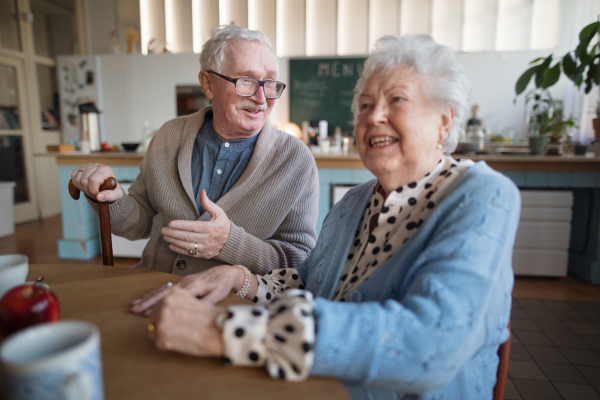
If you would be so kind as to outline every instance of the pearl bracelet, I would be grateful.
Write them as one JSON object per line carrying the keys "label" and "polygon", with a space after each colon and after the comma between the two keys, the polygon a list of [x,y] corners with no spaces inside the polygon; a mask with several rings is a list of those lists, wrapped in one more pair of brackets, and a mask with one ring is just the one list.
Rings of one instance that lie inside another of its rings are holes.
{"label": "pearl bracelet", "polygon": [[250,289],[251,283],[251,272],[245,267],[241,265],[234,265],[234,267],[236,267],[240,268],[244,271],[245,275],[245,279],[243,287],[239,290],[236,294],[243,298],[245,298],[248,293]]}

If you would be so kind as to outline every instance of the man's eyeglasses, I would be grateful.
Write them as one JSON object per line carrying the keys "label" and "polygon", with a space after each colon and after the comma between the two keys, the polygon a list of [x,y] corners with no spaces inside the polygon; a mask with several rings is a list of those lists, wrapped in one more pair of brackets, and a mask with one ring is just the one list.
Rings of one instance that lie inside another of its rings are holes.
{"label": "man's eyeglasses", "polygon": [[236,94],[243,97],[251,97],[258,91],[259,87],[263,87],[266,98],[273,99],[279,98],[286,86],[283,82],[268,80],[262,81],[251,78],[241,77],[243,78],[231,78],[211,70],[207,71],[234,84]]}

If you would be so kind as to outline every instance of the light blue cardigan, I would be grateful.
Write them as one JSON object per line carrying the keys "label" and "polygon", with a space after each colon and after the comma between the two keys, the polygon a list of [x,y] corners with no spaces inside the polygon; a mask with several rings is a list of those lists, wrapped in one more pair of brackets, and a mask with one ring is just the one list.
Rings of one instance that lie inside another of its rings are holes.
{"label": "light blue cardigan", "polygon": [[428,219],[397,253],[351,295],[351,304],[332,301],[349,249],[375,184],[374,180],[353,188],[330,212],[324,222],[317,243],[310,256],[299,270],[308,290],[317,297],[314,311],[317,322],[317,338],[312,375],[340,378],[354,399],[491,399],[496,379],[498,345],[507,340],[513,282],[512,252],[520,211],[520,194],[512,181],[488,167],[484,162],[478,162],[463,175]]}

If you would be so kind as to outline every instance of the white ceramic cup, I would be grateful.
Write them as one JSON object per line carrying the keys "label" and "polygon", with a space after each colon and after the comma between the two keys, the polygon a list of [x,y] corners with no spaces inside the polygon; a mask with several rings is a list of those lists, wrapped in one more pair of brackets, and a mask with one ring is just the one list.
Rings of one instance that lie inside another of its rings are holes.
{"label": "white ceramic cup", "polygon": [[100,351],[100,333],[98,328],[89,322],[64,320],[54,323],[46,323],[34,326],[14,334],[5,339],[0,347],[0,359],[2,374],[2,385],[6,400],[36,400],[40,399],[51,400],[104,400],[101,356]]}
{"label": "white ceramic cup", "polygon": [[319,146],[321,154],[328,154],[330,149],[330,144],[329,140],[323,139],[322,138],[319,142]]}
{"label": "white ceramic cup", "polygon": [[28,257],[23,255],[2,255],[0,258],[0,300],[7,291],[13,287],[24,283],[28,273]]}

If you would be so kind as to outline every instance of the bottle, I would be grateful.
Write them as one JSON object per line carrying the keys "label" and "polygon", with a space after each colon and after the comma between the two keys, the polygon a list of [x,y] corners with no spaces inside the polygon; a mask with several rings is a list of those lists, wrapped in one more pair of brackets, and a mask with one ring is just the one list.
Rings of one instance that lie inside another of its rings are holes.
{"label": "bottle", "polygon": [[319,130],[319,134],[321,139],[326,139],[328,136],[328,124],[326,120],[320,120],[318,123]]}
{"label": "bottle", "polygon": [[310,121],[309,126],[308,132],[309,136],[309,145],[318,145],[318,140],[319,132],[318,121]]}
{"label": "bottle", "polygon": [[306,144],[308,145],[309,143],[309,133],[308,135],[309,127],[309,122],[307,121],[302,121],[301,125],[302,135],[302,141]]}

